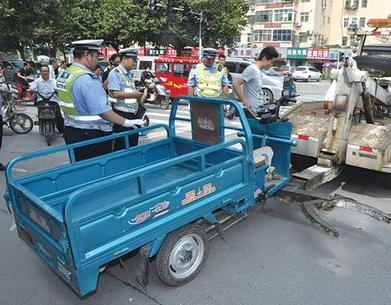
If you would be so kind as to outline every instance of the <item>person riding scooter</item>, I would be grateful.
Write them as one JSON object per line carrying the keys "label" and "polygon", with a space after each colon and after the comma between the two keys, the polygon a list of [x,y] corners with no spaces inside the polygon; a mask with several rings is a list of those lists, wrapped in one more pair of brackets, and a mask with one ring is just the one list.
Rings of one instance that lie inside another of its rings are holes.
{"label": "person riding scooter", "polygon": [[63,133],[64,125],[64,120],[61,114],[60,108],[58,104],[58,98],[56,90],[55,79],[49,79],[49,70],[48,66],[42,66],[40,70],[41,74],[40,78],[36,79],[33,83],[31,83],[29,91],[33,91],[37,93],[37,105],[41,104],[45,101],[49,99],[49,105],[53,106],[55,110],[56,120],[56,126],[59,133]]}
{"label": "person riding scooter", "polygon": [[149,66],[147,66],[143,72],[142,72],[140,80],[142,85],[145,86],[146,79],[147,80],[151,80],[151,79],[155,78],[155,76],[153,72],[151,71],[151,67]]}
{"label": "person riding scooter", "polygon": [[154,75],[154,73],[150,70],[150,66],[147,66],[145,71],[142,72],[139,84],[143,87],[147,88],[147,92],[148,94],[143,103],[159,104],[161,108],[165,110],[169,108],[169,91],[165,89],[165,88],[160,79]]}

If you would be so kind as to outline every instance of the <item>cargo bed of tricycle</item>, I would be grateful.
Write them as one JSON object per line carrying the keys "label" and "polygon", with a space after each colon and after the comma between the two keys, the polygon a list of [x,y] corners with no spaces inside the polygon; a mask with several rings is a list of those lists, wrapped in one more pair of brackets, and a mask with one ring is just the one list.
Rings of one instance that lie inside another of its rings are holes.
{"label": "cargo bed of tricycle", "polygon": [[[7,202],[12,204],[19,234],[48,265],[82,297],[96,289],[100,267],[148,244],[148,257],[159,256],[159,248],[167,248],[168,236],[200,220],[217,223],[215,212],[221,210],[229,214],[245,213],[260,197],[265,198],[281,188],[288,182],[290,150],[292,143],[289,139],[291,126],[289,122],[277,126],[280,130],[284,124],[288,126],[282,138],[265,135],[253,135],[242,110],[236,102],[211,99],[190,98],[192,120],[175,116],[179,98],[174,102],[169,125],[157,125],[146,127],[145,131],[161,127],[167,131],[167,138],[135,147],[129,147],[127,135],[138,131],[133,131],[25,155],[12,160],[7,168]],[[49,155],[61,151],[69,151],[69,164],[63,165],[17,178],[13,177],[12,170],[18,162]],[[76,162],[74,156],[74,149],[83,145],[114,139],[123,136],[126,143],[125,149],[94,158]],[[223,115],[223,104],[229,102],[237,108],[243,128],[225,126]],[[175,133],[175,120],[188,120],[193,126],[192,138],[179,137]],[[223,128],[238,129],[238,137],[225,141]],[[168,284],[183,283],[196,276],[194,271],[191,276],[171,282],[160,273],[159,277]],[[258,147],[265,148],[265,154],[261,150],[254,158],[253,149]],[[276,167],[275,173],[266,179],[267,170]],[[207,115],[203,110],[204,104],[212,104]],[[271,150],[273,146],[275,157],[271,160],[267,160]]]}

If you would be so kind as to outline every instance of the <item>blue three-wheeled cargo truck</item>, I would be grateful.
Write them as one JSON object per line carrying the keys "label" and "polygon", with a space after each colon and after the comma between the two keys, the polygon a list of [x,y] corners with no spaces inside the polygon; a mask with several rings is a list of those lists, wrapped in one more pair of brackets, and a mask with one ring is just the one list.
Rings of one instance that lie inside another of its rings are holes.
{"label": "blue three-wheeled cargo truck", "polygon": [[[128,134],[138,132],[137,130],[79,143],[45,150],[20,156],[10,162],[6,170],[7,184],[6,201],[12,207],[19,235],[79,296],[84,296],[96,289],[100,271],[109,263],[137,250],[144,253],[149,260],[154,260],[159,278],[169,286],[179,286],[193,279],[204,265],[208,255],[208,227],[214,227],[217,236],[246,214],[253,205],[262,201],[288,184],[291,146],[296,144],[290,140],[291,123],[278,120],[264,124],[252,118],[248,118],[237,102],[229,100],[209,99],[194,97],[179,97],[173,102],[169,123],[144,127],[143,131],[164,129],[167,137],[135,147],[129,147]],[[70,162],[20,177],[14,177],[13,170],[19,162],[67,151]],[[124,137],[125,149],[82,161],[75,161],[74,149],[100,141],[112,141]],[[224,119],[224,104],[236,107],[241,126],[228,124]],[[175,126],[178,121],[191,125],[191,137],[177,135]],[[189,102],[190,118],[177,115],[178,102],[185,99]]]}

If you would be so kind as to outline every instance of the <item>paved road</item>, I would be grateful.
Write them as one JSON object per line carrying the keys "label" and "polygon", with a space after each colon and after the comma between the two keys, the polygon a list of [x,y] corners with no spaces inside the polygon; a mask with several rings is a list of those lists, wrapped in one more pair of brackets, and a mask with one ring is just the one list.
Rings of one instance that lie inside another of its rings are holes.
{"label": "paved road", "polygon": [[[389,288],[389,280],[391,241],[391,227],[366,217],[341,210],[321,214],[342,233],[338,239],[323,233],[306,221],[298,208],[272,199],[265,208],[255,207],[248,218],[230,230],[225,240],[215,239],[210,244],[210,255],[205,267],[196,279],[183,287],[171,288],[164,286],[153,273],[147,291],[139,291],[132,278],[133,261],[127,261],[123,269],[116,264],[101,275],[97,292],[82,301],[30,251],[17,236],[13,220],[4,207],[4,201],[0,198],[0,258],[2,262],[0,276],[0,305],[43,304],[108,304],[215,305],[301,304],[389,305],[391,301],[391,292]],[[391,184],[389,176],[353,168],[346,168],[341,177],[320,189],[326,193],[337,192],[391,212]],[[35,128],[31,134],[18,136],[6,130],[0,159],[7,161],[21,153],[45,148],[45,143]],[[327,82],[298,84],[302,100],[320,99],[327,89]],[[65,161],[65,155],[60,155],[32,164],[22,164],[14,174],[21,174]],[[168,113],[156,108],[151,108],[150,115],[152,122],[167,121]],[[0,173],[0,193],[4,193],[5,184],[4,175]],[[155,133],[142,141],[150,141],[162,134]],[[188,126],[179,126],[180,132],[188,133]],[[55,145],[62,145],[62,139],[57,137]],[[180,109],[186,116],[186,106]]]}

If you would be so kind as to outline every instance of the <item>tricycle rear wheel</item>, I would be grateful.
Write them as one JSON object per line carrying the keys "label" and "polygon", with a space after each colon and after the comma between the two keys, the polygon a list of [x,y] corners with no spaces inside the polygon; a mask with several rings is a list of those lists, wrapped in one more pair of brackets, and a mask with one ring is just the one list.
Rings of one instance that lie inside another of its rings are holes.
{"label": "tricycle rear wheel", "polygon": [[157,274],[161,281],[170,286],[180,286],[189,282],[195,278],[204,266],[209,253],[208,240],[205,232],[199,225],[190,224],[171,233],[167,236],[156,257],[156,268]]}

